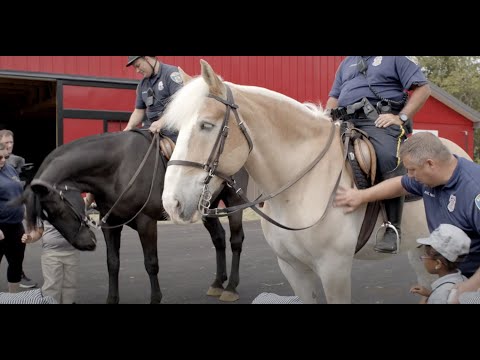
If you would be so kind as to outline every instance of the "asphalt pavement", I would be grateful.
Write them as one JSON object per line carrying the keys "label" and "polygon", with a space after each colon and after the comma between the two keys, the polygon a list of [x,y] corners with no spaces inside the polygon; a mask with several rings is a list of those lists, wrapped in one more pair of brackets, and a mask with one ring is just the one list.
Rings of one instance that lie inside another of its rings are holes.
{"label": "asphalt pavement", "polygon": [[[159,281],[163,295],[162,304],[226,304],[205,294],[215,275],[215,251],[207,231],[202,224],[180,225],[159,223],[158,230]],[[409,293],[409,289],[415,282],[415,272],[410,268],[406,255],[392,255],[389,259],[372,261],[354,260],[352,276],[352,304],[413,304],[418,302],[419,298]],[[244,222],[245,237],[240,268],[240,283],[238,290],[241,298],[232,304],[250,304],[257,295],[263,292],[271,292],[280,295],[293,295],[291,288],[281,272],[273,252],[264,239],[259,220]],[[129,304],[149,304],[150,294],[150,284],[143,262],[143,254],[137,233],[125,226],[122,234],[121,255],[121,265],[119,279],[120,303]],[[108,277],[106,261],[106,248],[102,233],[97,231],[98,246],[94,252],[82,252],[81,256],[77,297],[77,304],[105,304],[108,291]],[[27,246],[24,263],[24,269],[27,275],[39,283],[43,283],[40,262],[41,246],[39,242]],[[7,291],[6,270],[6,259],[4,258],[0,266],[0,291]],[[229,269],[231,254],[229,246],[227,253]],[[228,235],[228,226],[224,225]]]}

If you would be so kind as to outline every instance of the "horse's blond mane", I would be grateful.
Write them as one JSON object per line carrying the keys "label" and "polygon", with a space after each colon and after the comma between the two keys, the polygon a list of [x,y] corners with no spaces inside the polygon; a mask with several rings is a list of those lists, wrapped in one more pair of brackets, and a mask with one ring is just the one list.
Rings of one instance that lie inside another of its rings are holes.
{"label": "horse's blond mane", "polygon": [[209,92],[208,86],[205,82],[202,77],[197,76],[196,78],[192,80],[182,88],[174,94],[163,116],[164,121],[164,125],[166,128],[180,130],[185,121],[192,118],[198,111],[201,105],[204,101]]}
{"label": "horse's blond mane", "polygon": [[[197,76],[176,93],[172,98],[163,117],[165,126],[170,129],[180,130],[184,122],[190,119],[194,118],[209,92],[208,86],[201,76]],[[301,103],[296,100],[285,95],[265,88],[255,86],[237,85],[232,83],[226,82],[230,87],[246,92],[266,96],[277,100],[284,103],[288,103],[302,112],[308,112],[314,115],[314,119],[332,121],[326,113],[321,104],[317,105],[309,102],[305,103]]]}

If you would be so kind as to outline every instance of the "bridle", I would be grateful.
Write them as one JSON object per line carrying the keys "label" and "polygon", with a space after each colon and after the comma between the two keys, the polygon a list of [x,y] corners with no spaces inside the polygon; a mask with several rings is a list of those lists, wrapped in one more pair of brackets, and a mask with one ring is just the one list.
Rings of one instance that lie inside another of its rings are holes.
{"label": "bridle", "polygon": [[[38,179],[34,179],[31,183],[31,185],[39,185],[43,186],[59,195],[61,199],[73,212],[75,216],[79,221],[79,226],[75,234],[76,238],[84,226],[88,228],[88,227],[92,226],[92,222],[89,217],[85,214],[84,216],[79,212],[71,202],[64,194],[69,191],[74,192],[78,192],[80,195],[82,191],[72,186],[66,185],[51,184],[45,181]],[[48,217],[45,211],[43,211],[44,216],[51,222]],[[96,243],[98,241],[94,238],[91,239]]]}
{"label": "bridle", "polygon": [[[226,91],[227,98],[226,100],[212,94],[208,94],[208,97],[212,98],[222,103],[226,106],[226,110],[221,129],[219,133],[206,163],[201,163],[184,160],[170,160],[166,166],[174,165],[187,166],[199,168],[205,170],[207,174],[197,208],[204,217],[220,217],[227,216],[250,207],[254,211],[266,220],[275,225],[284,229],[297,231],[307,229],[314,226],[324,218],[327,212],[328,206],[326,208],[322,216],[313,224],[309,226],[300,228],[292,228],[279,223],[254,206],[278,195],[292,186],[296,183],[315,167],[328,151],[333,141],[335,130],[335,126],[333,122],[330,131],[328,140],[321,152],[313,161],[313,162],[292,180],[275,192],[268,195],[260,195],[255,201],[249,201],[245,195],[243,189],[238,188],[233,176],[229,176],[217,171],[219,160],[224,148],[229,129],[228,124],[231,110],[235,117],[237,124],[242,132],[248,144],[250,154],[253,148],[253,143],[242,120],[241,121],[237,111],[238,107],[234,102],[232,91],[228,85],[224,84]],[[241,205],[231,207],[210,209],[212,194],[209,189],[208,185],[213,176],[217,176],[225,181],[228,186],[234,189],[236,193],[245,203]],[[330,205],[333,201],[334,195],[339,184],[342,172],[341,170],[329,200]]]}
{"label": "bridle", "polygon": [[141,213],[148,203],[151,197],[153,190],[158,167],[159,151],[156,151],[154,167],[149,192],[145,201],[140,209],[129,219],[119,224],[113,225],[106,225],[107,221],[109,217],[128,191],[132,186],[146,163],[149,155],[155,147],[159,149],[160,136],[159,133],[155,133],[148,149],[135,173],[112,206],[103,217],[98,224],[90,219],[87,215],[83,216],[76,210],[68,199],[64,197],[64,193],[69,190],[72,191],[82,192],[81,190],[65,185],[59,189],[57,184],[51,184],[43,180],[37,179],[32,181],[31,185],[39,184],[59,194],[62,200],[66,202],[69,207],[73,210],[75,215],[79,219],[81,224],[77,232],[77,236],[80,230],[82,225],[90,226],[96,229],[112,229],[121,227],[132,221]]}
{"label": "bridle", "polygon": [[220,130],[208,159],[204,164],[196,162],[183,160],[170,160],[166,166],[177,165],[194,167],[202,169],[206,171],[207,175],[205,179],[202,193],[199,200],[198,209],[203,216],[210,215],[208,212],[212,195],[208,186],[213,177],[217,176],[225,181],[227,185],[235,189],[238,195],[243,191],[241,188],[236,189],[236,183],[233,176],[228,176],[218,171],[219,159],[224,150],[224,146],[227,138],[229,130],[228,123],[231,110],[234,114],[237,124],[247,141],[249,148],[249,155],[253,148],[253,143],[244,125],[243,121],[241,121],[237,111],[238,107],[234,102],[233,95],[231,89],[225,84],[227,95],[227,100],[223,99],[210,93],[208,97],[212,98],[226,105],[226,112]]}

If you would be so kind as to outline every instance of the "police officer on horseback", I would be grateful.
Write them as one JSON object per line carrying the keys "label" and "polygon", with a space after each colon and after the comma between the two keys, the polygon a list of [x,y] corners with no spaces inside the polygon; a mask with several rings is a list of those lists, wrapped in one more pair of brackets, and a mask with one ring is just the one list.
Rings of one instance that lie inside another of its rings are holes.
{"label": "police officer on horseback", "polygon": [[[430,95],[430,87],[415,58],[410,56],[350,56],[345,58],[339,67],[325,108],[330,111],[333,120],[348,120],[357,128],[367,133],[371,142],[374,146],[377,158],[377,182],[407,173],[400,161],[399,152],[400,145],[412,131],[412,118],[422,107]],[[397,229],[399,236],[404,201],[404,197],[384,200],[385,213],[388,221]],[[392,228],[387,227],[385,234],[375,246],[375,251],[392,253],[397,251],[397,235]]]}
{"label": "police officer on horseback", "polygon": [[164,129],[160,129],[162,124],[158,121],[162,115],[171,96],[183,86],[182,80],[179,72],[178,67],[160,62],[155,56],[128,56],[128,61],[126,65],[128,67],[133,65],[137,73],[144,76],[137,87],[135,108],[130,117],[128,124],[124,130],[127,131],[135,128],[146,118],[143,124],[143,128],[149,129],[153,132],[158,132],[161,130],[162,135],[169,136],[175,143],[178,133]]}

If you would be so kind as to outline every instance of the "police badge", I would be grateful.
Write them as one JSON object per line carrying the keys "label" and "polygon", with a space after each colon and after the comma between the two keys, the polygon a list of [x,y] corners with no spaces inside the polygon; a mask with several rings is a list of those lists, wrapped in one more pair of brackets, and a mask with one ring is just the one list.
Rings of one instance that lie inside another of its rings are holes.
{"label": "police badge", "polygon": [[447,207],[447,209],[450,211],[448,212],[453,212],[455,208],[456,202],[456,196],[452,194],[449,199],[449,203]]}
{"label": "police badge", "polygon": [[163,81],[159,81],[158,86],[158,90],[160,91],[164,89],[164,86]]}
{"label": "police badge", "polygon": [[475,199],[475,203],[477,208],[480,210],[480,194],[478,194]]}
{"label": "police badge", "polygon": [[183,84],[181,76],[179,72],[172,72],[170,76],[173,81],[179,84]]}

